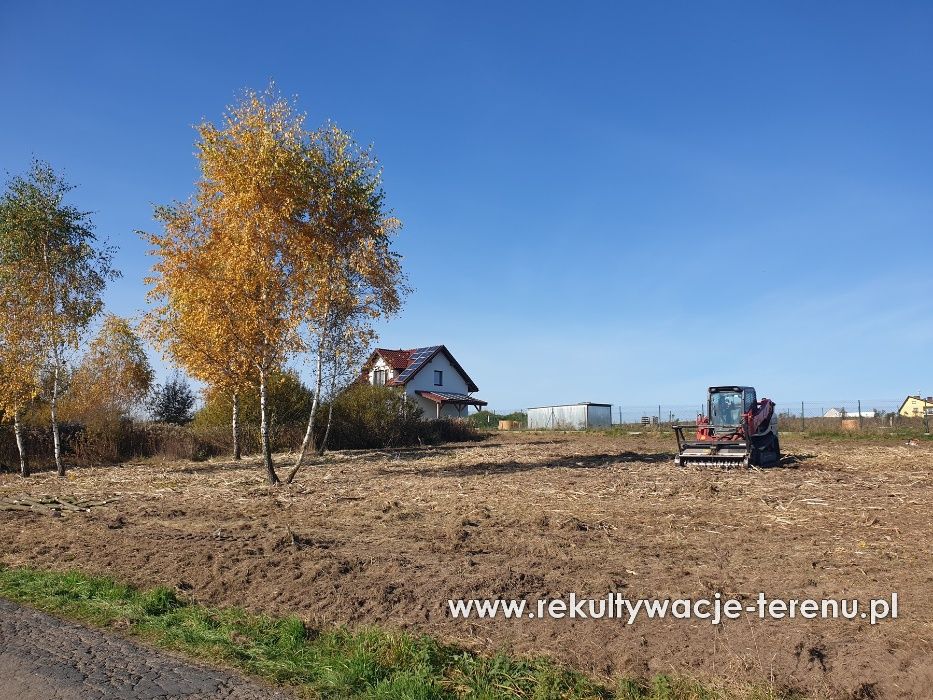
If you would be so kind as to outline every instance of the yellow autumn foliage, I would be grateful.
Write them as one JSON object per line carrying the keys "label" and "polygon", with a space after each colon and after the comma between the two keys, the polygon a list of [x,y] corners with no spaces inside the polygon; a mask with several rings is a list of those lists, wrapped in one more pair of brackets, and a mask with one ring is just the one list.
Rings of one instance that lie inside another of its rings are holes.
{"label": "yellow autumn foliage", "polygon": [[101,329],[90,345],[80,364],[71,376],[69,390],[62,402],[61,414],[64,419],[88,425],[111,423],[127,416],[144,401],[152,386],[154,375],[141,342],[127,320],[114,315],[108,315],[104,319]]}
{"label": "yellow autumn foliage", "polygon": [[157,258],[150,281],[153,307],[144,324],[145,331],[169,358],[212,388],[236,395],[251,386],[258,386],[266,469],[272,484],[278,481],[270,458],[265,405],[267,378],[300,352],[335,352],[339,339],[346,339],[352,349],[371,339],[370,320],[398,309],[403,286],[399,261],[389,245],[399,222],[383,213],[383,195],[375,162],[338,128],[330,126],[316,132],[305,130],[303,117],[271,87],[262,93],[248,92],[226,112],[221,127],[207,122],[198,126],[197,155],[201,173],[191,200],[156,209],[163,232],[146,235]]}

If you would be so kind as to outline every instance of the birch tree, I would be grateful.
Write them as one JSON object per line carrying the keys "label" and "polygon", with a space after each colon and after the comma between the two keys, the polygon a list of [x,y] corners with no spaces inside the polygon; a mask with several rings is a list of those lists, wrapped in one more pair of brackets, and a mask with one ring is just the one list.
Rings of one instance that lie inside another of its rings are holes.
{"label": "birch tree", "polygon": [[[327,350],[326,361],[324,365],[324,381],[326,392],[323,397],[327,402],[328,409],[323,436],[316,451],[319,457],[323,457],[328,447],[333,417],[334,404],[339,393],[357,378],[376,334],[368,323],[340,316],[338,311],[330,346]],[[290,482],[294,477],[296,468],[300,468],[300,461],[290,475]]]}
{"label": "birch tree", "polygon": [[[158,304],[148,318],[149,334],[188,372],[214,386],[228,386],[234,397],[251,379],[259,390],[263,459],[270,484],[280,482],[272,462],[268,428],[267,395],[269,377],[299,352],[309,351],[315,368],[314,400],[299,458],[291,474],[293,478],[314,435],[315,419],[327,376],[342,376],[342,367],[362,340],[371,337],[371,320],[398,311],[405,284],[399,260],[390,246],[399,222],[385,211],[381,174],[375,159],[335,125],[310,133],[303,128],[303,118],[271,88],[262,94],[249,92],[226,113],[222,126],[200,124],[197,151],[201,172],[192,201],[156,210],[165,231],[148,237],[159,260],[154,267],[152,298]],[[236,433],[236,404],[234,400],[233,424]]]}
{"label": "birch tree", "polygon": [[[291,483],[300,469],[309,447],[313,449],[316,415],[328,373],[331,379],[328,393],[333,395],[341,380],[361,358],[374,335],[371,325],[374,319],[396,313],[407,290],[399,256],[391,247],[401,223],[386,210],[381,170],[369,151],[358,146],[351,136],[335,125],[329,124],[314,135],[309,163],[313,177],[315,195],[309,210],[308,226],[297,239],[298,245],[312,245],[312,240],[302,240],[302,236],[311,237],[321,254],[306,261],[320,267],[299,270],[304,284],[301,297],[304,328],[314,364],[314,399],[303,441],[287,482]],[[328,422],[322,442],[316,451],[324,453],[332,412],[328,410]]]}
{"label": "birch tree", "polygon": [[12,422],[20,463],[20,474],[24,477],[29,476],[30,472],[22,427],[22,414],[27,407],[39,394],[39,378],[42,361],[42,350],[28,323],[33,314],[23,313],[23,300],[17,297],[15,283],[4,268],[0,266],[0,422]]}
{"label": "birch tree", "polygon": [[[193,332],[222,340],[217,352],[228,356],[234,346],[241,355],[231,360],[237,378],[240,366],[248,367],[258,385],[260,398],[260,428],[264,467],[270,484],[280,483],[272,461],[267,404],[269,377],[301,346],[296,330],[300,320],[294,302],[295,270],[307,266],[294,264],[294,257],[316,255],[314,248],[298,249],[290,241],[305,224],[310,193],[302,117],[271,88],[263,93],[247,92],[239,102],[227,110],[221,127],[205,122],[198,127],[197,154],[201,171],[193,201],[187,209],[173,208],[181,218],[181,226],[168,225],[164,234],[150,237],[160,261],[155,267],[153,296],[166,308],[164,312],[174,323],[165,330],[180,339]],[[200,371],[182,352],[178,358],[196,377]]]}
{"label": "birch tree", "polygon": [[87,425],[94,423],[104,424],[113,423],[128,416],[144,402],[152,387],[154,374],[140,339],[127,319],[110,314],[106,316],[99,331],[70,379],[70,389],[63,406],[63,412]]}
{"label": "birch tree", "polygon": [[207,384],[211,391],[225,393],[231,397],[231,424],[234,460],[241,460],[240,419],[241,396],[256,385],[251,350],[258,342],[244,342],[240,332],[234,291],[223,285],[225,261],[209,254],[210,234],[195,202],[156,208],[156,219],[163,224],[164,233],[160,235],[144,234],[160,259],[153,268],[155,273],[148,281],[154,285],[149,297],[157,303],[145,316],[142,327],[145,334],[173,363],[184,368],[192,377]]}
{"label": "birch tree", "polygon": [[77,349],[88,326],[102,308],[102,293],[108,282],[118,276],[111,263],[113,252],[111,248],[98,245],[89,214],[65,203],[64,199],[73,188],[46,163],[35,160],[27,175],[13,177],[0,203],[0,266],[6,268],[24,303],[22,308],[36,314],[27,323],[38,340],[51,381],[47,398],[50,410],[56,468],[60,477],[65,475],[58,424],[58,406],[67,353]]}

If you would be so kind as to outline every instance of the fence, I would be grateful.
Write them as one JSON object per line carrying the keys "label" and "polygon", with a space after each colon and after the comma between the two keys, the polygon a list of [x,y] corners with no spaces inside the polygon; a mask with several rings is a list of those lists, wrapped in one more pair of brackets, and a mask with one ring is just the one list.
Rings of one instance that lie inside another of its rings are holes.
{"label": "fence", "polygon": [[[903,400],[892,399],[784,400],[775,399],[775,410],[780,419],[802,421],[801,425],[805,428],[808,420],[860,420],[863,425],[869,420],[879,423],[883,421],[895,425],[900,417],[897,413]],[[645,405],[633,405],[619,402],[613,405],[613,424],[641,424],[645,422],[668,424],[680,422],[693,422],[698,415],[706,415],[706,403],[684,404],[670,404],[664,403]]]}
{"label": "fence", "polygon": [[[933,411],[928,410],[926,415],[901,416],[898,412],[903,403],[903,399],[775,400],[776,410],[783,430],[790,431],[884,428],[908,427],[922,429],[928,433],[933,422]],[[693,423],[699,415],[705,415],[707,410],[706,403],[679,403],[633,404],[618,402],[612,404],[612,425],[617,426],[669,426],[676,423]],[[489,410],[492,415],[516,415],[524,413],[524,409],[510,410]]]}

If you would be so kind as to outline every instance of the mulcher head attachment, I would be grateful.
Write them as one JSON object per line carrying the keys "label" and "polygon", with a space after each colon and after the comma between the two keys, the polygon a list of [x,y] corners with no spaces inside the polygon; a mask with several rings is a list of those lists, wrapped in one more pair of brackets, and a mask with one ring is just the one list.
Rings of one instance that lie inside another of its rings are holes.
{"label": "mulcher head attachment", "polygon": [[751,456],[747,441],[728,441],[722,442],[704,441],[702,442],[680,442],[679,454],[674,458],[675,465],[680,466],[716,467],[726,468],[733,467],[751,466]]}

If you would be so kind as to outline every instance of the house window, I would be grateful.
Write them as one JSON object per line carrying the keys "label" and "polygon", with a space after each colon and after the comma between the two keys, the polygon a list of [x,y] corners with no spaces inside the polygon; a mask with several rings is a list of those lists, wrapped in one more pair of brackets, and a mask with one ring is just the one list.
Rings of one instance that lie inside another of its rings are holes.
{"label": "house window", "polygon": [[377,386],[385,385],[387,377],[387,371],[383,369],[375,370],[373,376],[373,384]]}
{"label": "house window", "polygon": [[443,371],[435,370],[434,373],[434,386],[443,386]]}

